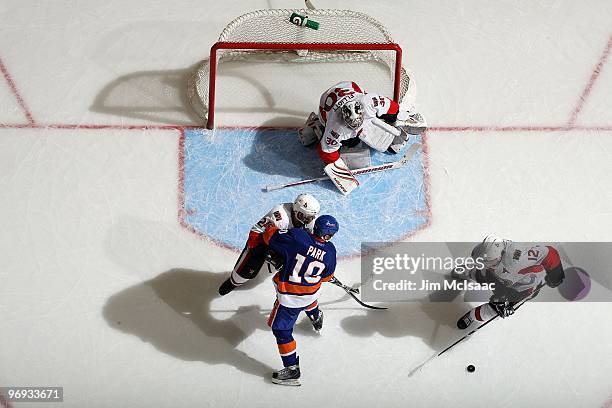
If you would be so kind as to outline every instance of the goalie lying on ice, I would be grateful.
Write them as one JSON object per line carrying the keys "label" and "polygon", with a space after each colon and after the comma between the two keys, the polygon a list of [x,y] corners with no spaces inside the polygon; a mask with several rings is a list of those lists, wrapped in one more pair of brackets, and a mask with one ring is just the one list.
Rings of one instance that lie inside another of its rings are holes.
{"label": "goalie lying on ice", "polygon": [[345,81],[337,84],[325,91],[321,97],[318,114],[311,113],[305,125],[297,131],[301,145],[307,146],[317,143],[317,152],[326,165],[325,171],[344,195],[359,185],[342,159],[339,151],[342,146],[353,147],[362,141],[372,148],[382,152],[399,153],[408,141],[409,134],[419,134],[426,129],[426,122],[418,112],[401,111],[398,103],[384,96],[365,92],[354,82]]}

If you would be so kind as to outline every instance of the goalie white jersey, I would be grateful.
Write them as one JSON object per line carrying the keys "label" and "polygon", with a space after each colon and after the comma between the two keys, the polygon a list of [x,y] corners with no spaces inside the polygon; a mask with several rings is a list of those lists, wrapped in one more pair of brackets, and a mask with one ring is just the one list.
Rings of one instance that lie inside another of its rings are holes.
{"label": "goalie white jersey", "polygon": [[[320,150],[324,153],[333,153],[339,150],[341,146],[341,142],[355,137],[359,137],[363,132],[367,132],[373,125],[372,120],[387,114],[393,115],[398,113],[399,109],[399,105],[394,101],[384,96],[376,94],[363,92],[359,86],[354,82],[347,81],[336,84],[323,93],[320,100],[318,116],[321,123],[326,127],[320,142]],[[363,123],[358,129],[351,129],[345,123],[341,113],[341,109],[348,101],[360,101],[363,107]]]}

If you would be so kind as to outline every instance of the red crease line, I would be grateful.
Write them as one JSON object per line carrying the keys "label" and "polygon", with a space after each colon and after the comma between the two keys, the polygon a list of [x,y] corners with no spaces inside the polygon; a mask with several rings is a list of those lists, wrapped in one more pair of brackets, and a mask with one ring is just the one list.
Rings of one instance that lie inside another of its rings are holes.
{"label": "red crease line", "polygon": [[568,126],[572,126],[576,121],[585,104],[586,101],[589,96],[590,95],[595,83],[599,76],[603,68],[606,63],[612,47],[612,35],[611,35],[603,52],[598,62],[593,70],[590,78],[580,97],[576,106],[574,109],[568,122]]}
{"label": "red crease line", "polygon": [[5,65],[1,57],[0,58],[0,69],[10,89],[22,110],[25,115],[27,120],[29,124],[34,124],[35,122],[31,113],[27,107],[17,88],[13,79]]}

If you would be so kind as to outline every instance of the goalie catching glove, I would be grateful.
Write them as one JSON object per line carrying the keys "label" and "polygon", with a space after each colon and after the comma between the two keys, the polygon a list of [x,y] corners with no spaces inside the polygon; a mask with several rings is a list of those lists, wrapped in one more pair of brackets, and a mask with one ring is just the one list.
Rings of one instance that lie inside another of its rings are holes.
{"label": "goalie catching glove", "polygon": [[407,133],[415,135],[422,133],[427,129],[427,124],[424,118],[421,114],[417,112],[407,111],[400,111],[397,116],[397,119],[393,125],[399,128],[405,129]]}

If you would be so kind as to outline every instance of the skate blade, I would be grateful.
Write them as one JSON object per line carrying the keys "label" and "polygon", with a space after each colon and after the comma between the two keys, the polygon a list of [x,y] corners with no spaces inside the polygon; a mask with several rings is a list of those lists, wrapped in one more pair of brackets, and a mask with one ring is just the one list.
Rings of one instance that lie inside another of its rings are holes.
{"label": "skate blade", "polygon": [[275,384],[289,386],[301,386],[299,379],[295,379],[281,380],[273,378],[272,377],[272,382]]}

